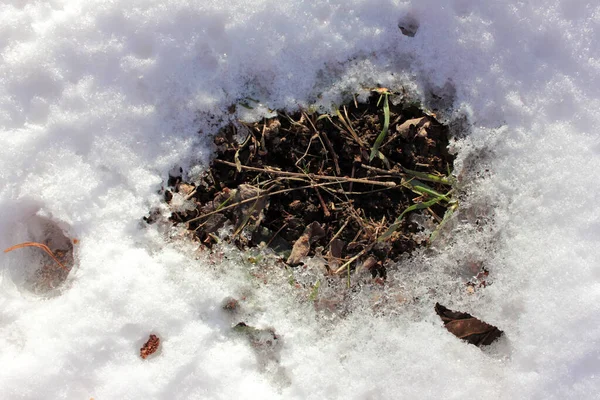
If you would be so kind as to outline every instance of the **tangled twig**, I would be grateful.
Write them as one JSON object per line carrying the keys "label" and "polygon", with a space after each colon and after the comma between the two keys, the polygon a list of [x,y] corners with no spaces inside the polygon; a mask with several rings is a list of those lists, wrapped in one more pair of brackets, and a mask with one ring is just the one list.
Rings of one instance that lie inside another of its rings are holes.
{"label": "tangled twig", "polygon": [[68,271],[69,269],[62,264],[50,249],[49,247],[41,243],[33,242],[25,242],[10,247],[4,250],[4,254],[5,253],[21,248],[28,247],[36,247],[41,249],[47,253],[60,267]]}

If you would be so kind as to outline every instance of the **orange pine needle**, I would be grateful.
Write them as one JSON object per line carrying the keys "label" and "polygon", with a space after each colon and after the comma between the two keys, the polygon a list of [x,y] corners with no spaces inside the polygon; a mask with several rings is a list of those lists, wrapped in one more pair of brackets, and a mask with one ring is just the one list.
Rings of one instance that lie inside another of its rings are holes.
{"label": "orange pine needle", "polygon": [[68,271],[68,267],[67,269],[56,257],[50,249],[49,247],[43,244],[35,242],[23,242],[25,243],[18,244],[10,247],[4,250],[4,254],[5,253],[21,248],[28,247],[35,247],[39,248],[43,250],[62,268]]}

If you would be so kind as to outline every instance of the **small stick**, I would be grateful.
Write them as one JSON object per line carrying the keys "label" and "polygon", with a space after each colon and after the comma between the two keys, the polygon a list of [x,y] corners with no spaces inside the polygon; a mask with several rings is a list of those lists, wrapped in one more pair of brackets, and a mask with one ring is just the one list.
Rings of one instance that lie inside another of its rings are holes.
{"label": "small stick", "polygon": [[[355,163],[353,163],[352,166],[351,174],[351,178],[354,178],[355,174]],[[349,187],[349,191],[352,192],[353,186],[353,182],[350,182]]]}
{"label": "small stick", "polygon": [[310,139],[307,147],[305,152],[304,153],[295,163],[296,166],[298,166],[298,163],[304,159],[307,156],[313,141],[315,137],[318,137],[318,134],[314,134]]}
{"label": "small stick", "polygon": [[341,170],[339,166],[338,160],[338,156],[335,151],[333,146],[326,133],[322,131],[321,135],[325,141],[326,144],[330,152],[331,152],[335,167],[337,175],[341,175]]}
{"label": "small stick", "polygon": [[340,267],[336,270],[335,269],[334,274],[337,274],[341,272],[347,267],[349,268],[350,264],[353,262],[365,253],[366,253],[367,249],[366,248],[364,249],[356,255],[350,259]]}
{"label": "small stick", "polygon": [[381,173],[388,174],[395,176],[403,177],[405,175],[400,173],[395,172],[392,170],[388,170],[382,169],[364,164],[361,164],[361,168],[362,167],[366,169],[371,170],[375,172]]}
{"label": "small stick", "polygon": [[438,224],[440,224],[442,222],[442,218],[439,217],[431,208],[432,207],[428,207],[427,209],[432,215]]}
{"label": "small stick", "polygon": [[284,223],[275,233],[271,238],[267,244],[266,243],[266,247],[270,247],[269,246],[275,238],[287,225],[287,223]]}
{"label": "small stick", "polygon": [[[298,177],[308,177],[312,179],[337,181],[336,183],[354,182],[356,183],[376,185],[390,187],[395,187],[399,184],[389,181],[385,182],[362,179],[343,177],[298,173],[262,168],[251,167],[242,165],[241,168],[244,169],[257,172],[261,172],[279,175]],[[227,161],[215,159],[214,162],[215,162],[234,167],[237,167],[236,164]]]}
{"label": "small stick", "polygon": [[196,194],[197,188],[193,188],[195,189],[183,199],[188,200],[189,200]]}
{"label": "small stick", "polygon": [[223,211],[254,201],[264,196],[269,196],[286,193],[296,190],[306,189],[310,188],[319,187],[327,185],[334,185],[339,183],[337,182],[324,182],[326,183],[314,184],[293,188],[289,188],[269,193],[260,194],[256,196],[235,203],[221,208],[186,221],[187,224],[210,216]]}
{"label": "small stick", "polygon": [[349,217],[348,217],[345,222],[342,226],[335,234],[330,241],[328,245],[331,245],[332,242],[339,237],[349,222]]}
{"label": "small stick", "polygon": [[328,149],[332,156],[334,163],[337,175],[341,175],[341,170],[339,166],[338,159],[338,157],[334,149],[332,144],[327,135],[326,132],[319,132],[316,128],[311,119],[307,117],[307,118],[309,122],[316,134],[323,138]]}
{"label": "small stick", "polygon": [[331,214],[324,200],[317,187],[314,187],[315,191],[320,203],[324,213],[325,218],[326,217],[330,217],[331,215]]}
{"label": "small stick", "polygon": [[60,267],[68,271],[70,270],[62,264],[56,257],[49,247],[43,244],[35,242],[23,242],[25,243],[18,244],[10,247],[4,250],[4,254],[5,253],[21,248],[28,247],[37,247],[41,249],[47,253]]}

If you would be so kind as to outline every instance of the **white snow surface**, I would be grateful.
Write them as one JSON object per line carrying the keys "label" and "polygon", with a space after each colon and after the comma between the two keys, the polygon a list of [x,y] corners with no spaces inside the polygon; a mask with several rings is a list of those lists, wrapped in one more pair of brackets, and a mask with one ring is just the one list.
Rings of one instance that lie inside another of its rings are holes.
{"label": "white snow surface", "polygon": [[[600,392],[600,181],[600,5],[593,1],[364,0],[278,1],[101,0],[4,0],[0,6],[0,249],[42,237],[53,224],[80,242],[75,245],[77,265],[59,290],[42,294],[29,288],[26,275],[41,263],[39,249],[18,249],[0,257],[0,397],[4,399],[396,399],[591,399]],[[465,167],[466,184],[462,217],[443,246],[417,256],[390,278],[390,287],[412,302],[387,302],[383,311],[375,314],[367,296],[357,296],[354,311],[344,317],[325,318],[287,284],[287,272],[271,265],[259,280],[246,272],[253,267],[233,250],[207,255],[141,219],[162,201],[158,192],[173,168],[205,166],[212,152],[210,134],[233,118],[257,118],[278,107],[293,110],[316,103],[326,107],[348,93],[362,93],[378,84],[393,88],[405,86],[447,119],[468,118],[464,137],[456,140],[457,168]],[[483,351],[450,335],[432,309],[437,300],[450,308],[468,312],[505,330],[505,338]],[[273,328],[282,339],[277,361],[267,361],[230,328],[242,319],[251,326]],[[469,260],[484,260],[493,284],[469,296],[465,290]],[[152,332],[162,338],[160,354],[141,360],[138,350]],[[243,315],[236,319],[220,309],[226,296],[245,298]],[[226,107],[251,97],[262,105],[230,116]],[[397,24],[410,18],[420,25],[414,38],[402,35]],[[474,220],[486,221],[480,229]]]}

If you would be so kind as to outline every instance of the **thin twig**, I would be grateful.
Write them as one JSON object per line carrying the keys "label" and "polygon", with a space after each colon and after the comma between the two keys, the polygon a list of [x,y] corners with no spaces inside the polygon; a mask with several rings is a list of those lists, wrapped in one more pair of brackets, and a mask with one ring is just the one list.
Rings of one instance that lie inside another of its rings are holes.
{"label": "thin twig", "polygon": [[[352,163],[351,178],[354,178],[355,174],[355,163]],[[353,188],[353,184],[352,181],[349,185],[349,191],[351,192]]]}
{"label": "thin twig", "polygon": [[[321,142],[323,148],[327,153],[327,149],[321,137],[324,133],[319,132],[316,128],[310,117],[304,112],[302,112],[306,119],[310,124],[315,133],[318,137],[320,142]],[[332,156],[334,159],[334,163],[337,167],[336,171],[339,176],[341,173],[339,169],[339,166],[337,166],[336,154],[333,151]]]}
{"label": "thin twig", "polygon": [[392,170],[387,170],[379,168],[364,164],[361,163],[361,167],[375,172],[381,173],[388,174],[400,177],[404,177],[406,175],[394,171]]}
{"label": "thin twig", "polygon": [[61,263],[50,249],[49,247],[41,243],[33,242],[23,242],[25,243],[18,244],[10,247],[4,250],[4,254],[5,253],[21,248],[28,247],[36,247],[41,249],[47,253],[60,267],[68,271],[70,270]]}
{"label": "thin twig", "polygon": [[269,247],[272,242],[275,238],[287,225],[287,223],[284,223],[275,233],[271,238],[267,244],[266,243],[266,247]]}
{"label": "thin twig", "polygon": [[335,185],[339,182],[323,182],[325,183],[307,185],[294,188],[289,188],[269,193],[267,192],[241,201],[208,213],[202,215],[186,221],[187,224],[208,217],[217,213],[225,211],[256,200],[261,197],[266,196],[271,196],[290,192],[295,190],[299,190],[330,185]]}
{"label": "thin twig", "polygon": [[[242,165],[242,169],[258,172],[295,177],[309,177],[310,179],[321,180],[327,180],[336,181],[336,183],[354,182],[356,183],[376,185],[390,187],[395,187],[399,185],[394,182],[386,181],[388,182],[374,181],[370,180],[353,178],[311,174],[296,173],[292,172],[275,170],[271,169],[246,166]],[[215,162],[234,167],[238,167],[235,164],[227,161],[216,159]]]}
{"label": "thin twig", "polygon": [[321,205],[325,217],[330,217],[331,215],[331,214],[324,200],[317,187],[314,187],[315,191]]}
{"label": "thin twig", "polygon": [[339,237],[349,222],[349,217],[348,217],[345,222],[342,226],[335,234],[330,241],[328,245],[329,247],[333,241]]}
{"label": "thin twig", "polygon": [[196,193],[197,192],[197,188],[193,188],[195,189],[191,192],[184,198],[186,201],[191,199]]}
{"label": "thin twig", "polygon": [[350,259],[340,267],[336,270],[335,269],[334,274],[337,274],[341,272],[347,267],[349,268],[350,264],[353,262],[365,253],[367,253],[366,252],[368,248],[366,248],[364,249],[356,255]]}
{"label": "thin twig", "polygon": [[335,151],[333,146],[326,133],[327,132],[321,132],[321,134],[328,148],[331,153],[334,163],[337,175],[341,175],[341,170],[339,166],[338,159],[339,159],[337,154]]}

